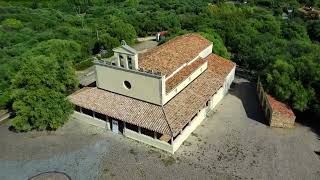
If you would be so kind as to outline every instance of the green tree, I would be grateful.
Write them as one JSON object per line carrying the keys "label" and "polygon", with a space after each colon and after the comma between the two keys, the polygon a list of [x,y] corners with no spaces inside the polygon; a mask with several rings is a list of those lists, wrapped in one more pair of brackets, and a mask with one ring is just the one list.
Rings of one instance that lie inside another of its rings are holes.
{"label": "green tree", "polygon": [[208,30],[205,32],[200,34],[203,36],[212,42],[213,42],[213,53],[217,54],[225,58],[230,58],[230,54],[225,46],[223,41],[219,35],[213,31],[212,30]]}
{"label": "green tree", "polygon": [[311,22],[308,26],[308,31],[310,38],[316,41],[320,42],[320,20],[315,21]]}
{"label": "green tree", "polygon": [[121,40],[125,40],[128,44],[132,44],[135,42],[136,38],[136,32],[134,28],[131,24],[127,23],[120,19],[116,17],[112,16],[110,19],[111,22],[110,23],[108,27],[107,31],[111,36],[116,38],[121,41]]}
{"label": "green tree", "polygon": [[65,95],[67,87],[70,86],[70,82],[60,77],[61,73],[65,73],[69,77],[75,74],[70,74],[69,70],[62,69],[57,60],[51,57],[40,56],[36,56],[26,60],[20,71],[17,73],[12,81],[12,85],[11,89],[13,90],[12,94],[13,108],[17,116],[13,119],[13,127],[18,131],[26,131],[34,129],[40,130],[49,129],[55,129],[59,127],[68,120],[69,115],[72,113],[72,105],[67,100]]}
{"label": "green tree", "polygon": [[314,97],[314,90],[308,87],[304,87],[301,81],[295,77],[296,74],[295,67],[284,60],[278,59],[270,68],[266,76],[267,87],[276,97],[278,99],[291,105],[295,109],[301,111],[308,109],[308,104]]}
{"label": "green tree", "polygon": [[19,20],[12,18],[7,18],[9,19],[4,19],[6,20],[2,21],[2,26],[7,30],[18,30],[22,28],[23,26],[22,22]]}
{"label": "green tree", "polygon": [[47,88],[42,88],[44,89],[28,90],[23,89],[19,91],[13,104],[13,109],[16,113],[16,115],[12,122],[12,126],[18,131],[27,131],[35,129],[38,130],[54,130],[61,126],[66,122],[73,111],[72,103],[69,103],[65,96],[61,93]]}

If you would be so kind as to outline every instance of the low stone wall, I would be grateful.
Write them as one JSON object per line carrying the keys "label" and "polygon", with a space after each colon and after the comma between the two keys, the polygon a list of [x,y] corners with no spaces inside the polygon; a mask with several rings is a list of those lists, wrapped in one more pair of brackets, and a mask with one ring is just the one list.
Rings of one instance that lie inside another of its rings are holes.
{"label": "low stone wall", "polygon": [[173,146],[170,144],[166,142],[164,142],[160,140],[153,138],[143,134],[140,134],[134,131],[125,128],[124,131],[123,135],[130,138],[147,144],[152,146],[163,150],[173,154],[174,153]]}
{"label": "low stone wall", "polygon": [[99,119],[98,118],[94,118],[91,116],[75,111],[74,112],[72,116],[73,117],[79,120],[95,126],[108,129],[109,131],[110,129],[110,123]]}
{"label": "low stone wall", "polygon": [[271,127],[286,128],[293,128],[294,126],[295,120],[295,116],[291,117],[288,116],[284,114],[282,114],[275,109],[272,109],[272,107],[268,98],[268,95],[264,90],[261,83],[259,81],[257,84],[257,90],[258,98],[266,119]]}
{"label": "low stone wall", "polygon": [[289,118],[280,114],[273,113],[272,116],[272,120],[271,118],[270,125],[271,127],[286,128],[294,128],[295,119],[293,118]]}

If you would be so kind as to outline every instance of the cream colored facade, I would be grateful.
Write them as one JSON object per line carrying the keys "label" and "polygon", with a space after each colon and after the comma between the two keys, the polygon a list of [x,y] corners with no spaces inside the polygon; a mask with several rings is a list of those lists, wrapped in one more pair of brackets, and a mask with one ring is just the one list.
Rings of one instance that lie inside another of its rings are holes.
{"label": "cream colored facade", "polygon": [[[138,99],[152,103],[157,104],[161,104],[162,99],[161,95],[162,77],[134,71],[130,70],[121,69],[116,67],[114,67],[107,65],[95,65],[96,67],[97,83],[97,87],[113,92],[120,94]],[[131,84],[131,87],[129,88],[125,86],[125,80]]]}
{"label": "cream colored facade", "polygon": [[[140,71],[138,65],[139,63],[138,54],[134,54],[128,51],[124,48],[117,48],[112,59],[113,59],[111,63],[103,62],[97,62],[95,63],[97,83],[97,87],[106,90],[141,100],[159,105],[163,105],[166,103],[182,90],[190,83],[196,78],[202,74],[207,68],[207,61],[196,70],[186,79],[182,82],[177,85],[172,91],[166,93],[166,80],[173,76],[185,67],[189,65],[196,60],[200,58],[204,58],[211,54],[212,50],[212,44],[199,53],[199,55],[189,62],[184,64],[171,74],[167,77],[164,75],[156,74],[156,73]],[[125,82],[129,83],[130,87],[125,86]],[[130,58],[130,63],[128,63],[128,58]]]}

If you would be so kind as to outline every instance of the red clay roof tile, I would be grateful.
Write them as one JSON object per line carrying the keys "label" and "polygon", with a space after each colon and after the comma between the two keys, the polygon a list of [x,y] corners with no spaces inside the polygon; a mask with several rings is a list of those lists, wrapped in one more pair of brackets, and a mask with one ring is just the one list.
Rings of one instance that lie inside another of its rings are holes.
{"label": "red clay roof tile", "polygon": [[199,53],[207,47],[212,44],[211,42],[201,36],[197,34],[188,34],[179,36],[159,46],[149,50],[145,53],[139,54],[138,60],[139,64],[139,68],[142,68],[147,70],[151,70],[155,72],[160,72],[168,76],[185,63],[190,61],[197,57]]}
{"label": "red clay roof tile", "polygon": [[173,89],[180,83],[184,81],[186,79],[197,69],[206,62],[208,62],[204,59],[199,59],[193,62],[189,65],[185,67],[168,79],[167,79],[165,83],[166,85],[166,93],[168,93]]}

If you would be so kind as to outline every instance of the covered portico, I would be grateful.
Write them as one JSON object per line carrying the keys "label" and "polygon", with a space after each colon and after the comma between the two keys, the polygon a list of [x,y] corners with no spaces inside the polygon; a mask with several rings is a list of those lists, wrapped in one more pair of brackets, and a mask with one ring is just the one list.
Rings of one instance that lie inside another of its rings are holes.
{"label": "covered portico", "polygon": [[173,154],[173,149],[172,145],[173,143],[173,139],[171,136],[154,131],[125,121],[111,117],[101,113],[85,108],[75,105],[75,111],[73,115],[76,118],[85,121],[90,124],[110,130],[116,134],[122,134],[127,137],[137,140],[169,152]]}

